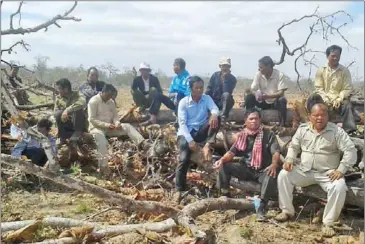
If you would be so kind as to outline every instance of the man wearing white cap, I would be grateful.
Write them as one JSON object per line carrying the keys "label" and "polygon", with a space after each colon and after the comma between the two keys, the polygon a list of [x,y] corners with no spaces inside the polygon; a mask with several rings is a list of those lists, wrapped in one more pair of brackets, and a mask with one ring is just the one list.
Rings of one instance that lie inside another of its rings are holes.
{"label": "man wearing white cap", "polygon": [[219,67],[221,70],[214,73],[211,77],[205,94],[211,96],[213,100],[221,111],[221,117],[223,122],[227,119],[230,111],[233,107],[234,103],[233,95],[232,94],[237,82],[236,78],[231,73],[231,59],[227,57],[224,57],[220,59]]}
{"label": "man wearing white cap", "polygon": [[134,78],[131,88],[132,97],[134,101],[137,106],[143,110],[146,108],[151,106],[152,102],[155,98],[158,93],[162,93],[162,89],[159,81],[157,77],[151,74],[150,75],[151,70],[150,65],[145,62],[141,62],[139,72],[140,70],[141,75]]}

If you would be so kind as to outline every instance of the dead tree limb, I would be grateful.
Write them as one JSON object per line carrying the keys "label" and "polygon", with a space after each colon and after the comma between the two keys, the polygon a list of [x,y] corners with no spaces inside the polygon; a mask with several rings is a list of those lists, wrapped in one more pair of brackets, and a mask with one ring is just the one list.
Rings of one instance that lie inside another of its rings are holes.
{"label": "dead tree limb", "polygon": [[20,26],[21,18],[21,9],[24,2],[22,0],[19,4],[17,11],[10,15],[10,29],[14,29],[13,26],[13,20],[16,15],[19,14],[19,24]]}
{"label": "dead tree limb", "polygon": [[3,52],[8,52],[8,54],[12,54],[10,53],[14,50],[12,49],[18,45],[21,45],[26,51],[30,51],[30,45],[26,43],[22,40],[20,41],[19,41],[14,44],[8,48],[7,49],[3,49],[1,50],[1,54],[3,54]]}
{"label": "dead tree limb", "polygon": [[189,228],[194,237],[198,239],[203,239],[203,240],[207,237],[205,232],[202,231],[195,225],[194,220],[196,217],[207,212],[218,210],[226,210],[230,209],[239,210],[244,210],[253,209],[253,205],[250,201],[243,199],[216,198],[206,199],[195,202],[184,207],[180,214],[178,216],[178,223],[185,227]]}
{"label": "dead tree limb", "polygon": [[43,104],[29,105],[16,105],[16,107],[17,109],[26,111],[42,108],[46,108],[53,107],[54,105],[54,103],[52,102]]}
{"label": "dead tree limb", "polygon": [[[84,226],[88,225],[97,227],[102,228],[100,224],[84,221],[67,218],[55,217],[47,217],[43,219],[41,219],[42,223],[42,225],[47,226],[53,227],[72,228],[70,227]],[[14,231],[22,228],[33,223],[36,220],[25,220],[21,221],[3,222],[1,224],[1,232]]]}
{"label": "dead tree limb", "polygon": [[158,202],[150,201],[139,201],[116,193],[105,189],[101,187],[85,182],[81,180],[77,180],[65,175],[60,175],[55,173],[33,164],[31,162],[22,160],[5,154],[1,154],[1,163],[14,167],[18,168],[22,171],[27,173],[36,175],[42,178],[47,179],[72,189],[78,190],[82,192],[86,192],[92,194],[105,200],[112,203],[117,204],[122,208],[128,211],[145,212],[153,212],[164,213],[169,216],[174,216],[180,211],[172,207],[167,206]]}
{"label": "dead tree limb", "polygon": [[[62,15],[57,15],[51,19],[43,23],[33,27],[28,28],[24,28],[20,27],[15,29],[13,28],[12,19],[11,17],[11,24],[9,29],[3,30],[1,31],[1,35],[8,35],[12,34],[15,35],[19,34],[23,35],[29,33],[36,32],[44,28],[46,32],[51,25],[55,25],[60,28],[61,26],[56,22],[59,20],[72,20],[77,22],[81,21],[81,19],[68,15],[76,8],[77,4],[77,1],[75,1],[73,6],[67,11]],[[20,15],[20,11],[21,5],[18,10]]]}

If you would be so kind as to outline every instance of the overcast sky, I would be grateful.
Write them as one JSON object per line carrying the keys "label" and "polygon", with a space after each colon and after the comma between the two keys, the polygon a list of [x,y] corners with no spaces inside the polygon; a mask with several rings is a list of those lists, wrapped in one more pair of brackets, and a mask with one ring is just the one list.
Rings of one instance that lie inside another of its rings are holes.
{"label": "overcast sky", "polygon": [[[327,46],[335,44],[344,47],[341,62],[346,65],[355,59],[356,63],[351,68],[353,75],[363,77],[364,69],[364,2],[358,2],[237,2],[97,2],[85,1],[79,3],[72,15],[82,19],[82,22],[60,21],[61,29],[53,26],[46,32],[42,31],[28,35],[3,36],[1,42],[3,48],[7,47],[18,40],[22,39],[31,45],[31,52],[26,52],[17,47],[17,54],[4,55],[3,59],[20,61],[27,65],[33,64],[37,55],[50,56],[49,66],[77,66],[81,64],[87,67],[110,62],[122,71],[124,67],[138,67],[141,61],[147,61],[154,70],[160,69],[169,75],[173,75],[172,64],[175,57],[183,57],[187,63],[187,70],[192,74],[210,74],[217,70],[220,57],[227,56],[232,59],[232,71],[235,75],[252,78],[257,70],[257,60],[267,54],[275,60],[279,59],[282,50],[277,44],[277,29],[283,23],[313,12],[318,4],[320,15],[344,9],[353,16],[353,23],[343,15],[339,15],[338,23],[349,22],[342,32],[358,50],[348,49],[346,43],[338,37],[331,37],[328,42],[321,39],[321,35],[316,35],[310,40],[309,48],[324,51]],[[23,5],[21,26],[25,28],[41,23],[57,14],[62,13],[71,7],[73,2],[29,2]],[[291,49],[302,44],[309,31],[310,20],[293,25],[282,31]],[[2,4],[1,29],[9,29],[9,15],[17,9],[18,2],[6,2]],[[287,57],[285,63],[276,67],[291,77],[295,77],[293,58]],[[324,66],[326,58],[324,54],[317,54],[316,63]],[[308,70],[301,62],[298,68],[303,76],[308,74]],[[14,27],[18,27],[18,18],[15,18]]]}

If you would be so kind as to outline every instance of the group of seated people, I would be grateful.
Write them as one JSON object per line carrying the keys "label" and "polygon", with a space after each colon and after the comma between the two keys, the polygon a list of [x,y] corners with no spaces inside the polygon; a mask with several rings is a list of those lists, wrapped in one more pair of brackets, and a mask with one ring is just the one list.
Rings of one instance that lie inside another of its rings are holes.
{"label": "group of seated people", "polygon": [[[278,196],[282,213],[275,218],[279,221],[287,221],[296,214],[292,203],[294,187],[318,184],[328,193],[328,201],[323,215],[324,233],[329,236],[334,235],[333,225],[338,219],[345,200],[347,188],[343,175],[356,163],[357,153],[349,134],[356,130],[353,113],[349,99],[352,89],[351,75],[348,69],[339,63],[342,50],[340,46],[332,45],[326,51],[328,62],[326,66],[318,69],[315,79],[315,92],[308,100],[307,106],[310,122],[300,125],[292,139],[284,163],[280,159],[280,148],[274,133],[263,126],[261,118],[261,109],[277,109],[280,113],[280,123],[283,127],[286,122],[287,101],[284,94],[288,87],[285,75],[274,68],[274,62],[268,55],[259,60],[259,69],[251,86],[251,93],[245,97],[246,114],[243,129],[237,136],[230,150],[212,166],[217,169],[218,188],[223,196],[229,197],[230,180],[232,176],[244,181],[253,180],[261,183],[260,204],[257,210],[258,220],[264,220],[269,199]],[[198,76],[191,76],[186,69],[186,62],[181,58],[177,58],[173,64],[175,75],[172,80],[167,96],[163,94],[158,78],[150,73],[151,69],[147,63],[142,63],[140,67],[140,75],[133,80],[131,93],[135,104],[143,110],[149,108],[150,118],[145,124],[155,124],[162,103],[177,114],[177,144],[179,152],[176,170],[174,201],[180,202],[183,194],[187,189],[186,178],[192,153],[202,150],[205,159],[209,162],[211,149],[221,125],[227,120],[235,102],[232,95],[237,82],[235,76],[231,74],[231,58],[222,58],[219,64],[220,70],[213,74],[204,93],[204,81]],[[108,167],[106,158],[108,153],[106,136],[128,135],[131,140],[142,149],[146,150],[151,146],[132,125],[119,122],[115,101],[117,90],[111,85],[99,81],[97,68],[93,67],[88,70],[86,83],[81,86],[78,91],[72,91],[70,80],[62,79],[55,83],[59,92],[55,109],[55,116],[58,129],[58,135],[62,144],[68,142],[73,145],[82,133],[87,131],[94,136],[99,154],[99,166],[102,172],[108,172]],[[30,158],[30,143],[24,138],[13,151],[14,156],[25,155]],[[343,116],[343,128],[329,121],[329,108],[338,110]],[[38,124],[38,130],[47,136],[51,125],[48,121],[42,120]],[[234,156],[240,157],[240,162],[231,163]],[[299,165],[296,157],[301,153]]]}

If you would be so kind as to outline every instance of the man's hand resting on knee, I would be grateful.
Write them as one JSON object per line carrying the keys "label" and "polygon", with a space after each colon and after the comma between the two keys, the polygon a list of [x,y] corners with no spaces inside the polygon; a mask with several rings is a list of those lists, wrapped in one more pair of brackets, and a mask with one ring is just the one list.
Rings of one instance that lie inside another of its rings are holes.
{"label": "man's hand resting on knee", "polygon": [[292,171],[293,168],[293,164],[289,163],[284,163],[283,165],[283,169],[289,172]]}
{"label": "man's hand resting on knee", "polygon": [[328,175],[331,180],[333,181],[341,179],[344,175],[344,174],[337,170],[335,170]]}

